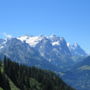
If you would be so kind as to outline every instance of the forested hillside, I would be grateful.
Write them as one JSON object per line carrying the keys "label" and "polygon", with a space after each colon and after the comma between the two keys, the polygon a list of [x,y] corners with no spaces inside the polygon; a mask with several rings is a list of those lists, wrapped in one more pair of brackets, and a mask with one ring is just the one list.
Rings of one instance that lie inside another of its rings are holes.
{"label": "forested hillside", "polygon": [[54,73],[50,71],[43,70],[33,67],[29,67],[22,65],[16,64],[18,63],[13,62],[6,58],[5,57],[3,62],[0,62],[0,90],[75,90],[73,89],[67,85]]}

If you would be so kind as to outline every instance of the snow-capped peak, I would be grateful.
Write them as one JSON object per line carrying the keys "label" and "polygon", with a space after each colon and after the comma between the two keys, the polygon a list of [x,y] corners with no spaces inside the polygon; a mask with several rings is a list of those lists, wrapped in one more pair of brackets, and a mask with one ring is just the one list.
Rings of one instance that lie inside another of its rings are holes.
{"label": "snow-capped peak", "polygon": [[22,36],[17,38],[20,39],[18,40],[24,41],[30,45],[30,46],[34,47],[45,37],[41,36]]}
{"label": "snow-capped peak", "polygon": [[67,45],[69,49],[72,54],[72,55],[76,56],[74,55],[85,56],[88,54],[78,45],[79,44],[75,42],[73,45],[70,45],[70,43],[67,43]]}
{"label": "snow-capped peak", "polygon": [[53,46],[58,45],[60,45],[60,42],[58,41],[54,42],[52,42],[52,44]]}
{"label": "snow-capped peak", "polygon": [[77,45],[79,44],[75,42],[72,46],[70,43],[67,43],[67,47],[70,49],[74,49],[73,50],[81,46]]}
{"label": "snow-capped peak", "polygon": [[50,39],[52,41],[56,41],[60,40],[60,37],[59,37],[55,35],[51,35],[46,38]]}
{"label": "snow-capped peak", "polygon": [[73,47],[78,47],[79,46],[77,42],[76,41],[73,45]]}
{"label": "snow-capped peak", "polygon": [[49,39],[53,42],[59,42],[59,43],[63,41],[64,41],[66,40],[62,37],[60,37],[55,35],[51,35],[47,37]]}
{"label": "snow-capped peak", "polygon": [[71,46],[70,43],[67,43],[67,46],[70,47]]}
{"label": "snow-capped peak", "polygon": [[31,47],[35,47],[41,40],[47,39],[51,41],[52,46],[58,45],[58,46],[64,41],[66,40],[62,37],[59,37],[55,35],[45,36],[42,35],[38,36],[31,36],[25,35],[17,38],[17,39],[21,40],[23,42],[24,41],[30,45]]}

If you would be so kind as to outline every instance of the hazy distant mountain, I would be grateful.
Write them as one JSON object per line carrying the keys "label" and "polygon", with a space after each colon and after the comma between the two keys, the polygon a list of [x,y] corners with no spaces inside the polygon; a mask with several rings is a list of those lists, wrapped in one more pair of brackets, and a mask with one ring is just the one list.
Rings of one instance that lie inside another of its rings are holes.
{"label": "hazy distant mountain", "polygon": [[30,45],[32,47],[37,47],[38,45],[41,46],[40,48],[42,47],[42,43],[45,47],[44,43],[45,44],[48,40],[48,45],[50,45],[49,49],[50,48],[52,48],[50,47],[57,49],[58,50],[60,54],[67,55],[80,56],[84,56],[88,54],[77,44],[79,43],[73,43],[75,44],[71,45],[68,43],[66,41],[63,37],[59,37],[55,35],[48,36],[44,36],[42,35],[40,36],[24,36],[18,37],[19,40],[24,41]]}
{"label": "hazy distant mountain", "polygon": [[[53,61],[57,62],[55,61],[62,58],[62,60],[65,60],[64,62],[70,61],[70,63],[72,58],[74,60],[72,61],[79,62],[81,60],[82,60],[83,57],[87,56],[87,53],[76,43],[73,45],[71,45],[68,43],[66,41],[63,37],[59,37],[55,35],[48,36],[42,36],[44,35],[39,36],[22,36],[18,38],[19,40],[24,41],[30,45],[32,47],[33,47],[39,51],[41,55],[42,56],[50,62],[52,61],[53,64]],[[70,60],[66,60],[66,57],[69,59]]]}
{"label": "hazy distant mountain", "polygon": [[52,64],[61,69],[66,69],[64,68],[69,69],[67,67],[72,65],[73,64],[73,60],[71,58],[71,54],[68,47],[67,48],[67,44],[64,38],[58,37],[55,35],[51,35],[53,36],[22,36],[18,38],[20,40],[27,43],[36,50],[40,53],[40,55]]}
{"label": "hazy distant mountain", "polygon": [[66,73],[67,74],[63,76],[63,79],[70,85],[76,88],[78,89],[76,90],[90,90],[90,57],[88,57],[81,62],[75,65],[74,68],[73,67],[71,71]]}
{"label": "hazy distant mountain", "polygon": [[[29,65],[35,65],[50,69],[52,68],[50,67],[54,68],[52,69],[57,68],[57,70],[67,70],[73,65],[75,60],[77,60],[75,61],[79,60],[74,57],[74,58],[73,60],[72,56],[77,56],[76,55],[81,57],[80,47],[76,47],[78,48],[78,50],[73,49],[73,52],[68,46],[66,41],[63,37],[59,37],[55,35],[48,36],[44,36],[43,35],[39,36],[23,36],[15,38],[9,38],[6,40],[0,40],[1,44],[0,42],[0,53],[3,54],[3,53],[7,56],[13,60],[17,62],[22,63]],[[78,52],[78,55],[75,53]],[[84,53],[84,50],[83,51]],[[84,57],[84,54],[83,55]]]}
{"label": "hazy distant mountain", "polygon": [[40,67],[46,69],[52,70],[55,71],[59,71],[58,67],[57,69],[56,66],[53,65],[46,60],[40,55],[38,51],[37,51],[33,48],[28,45],[27,43],[23,42],[22,42],[16,38],[10,38],[12,39],[8,39],[6,43],[4,44],[2,49],[0,51],[1,55],[3,53],[5,55],[13,60],[13,61],[27,65]]}
{"label": "hazy distant mountain", "polygon": [[[52,35],[52,36],[43,36],[41,35],[41,36],[22,36],[18,38],[19,40],[24,41],[29,44],[31,47],[37,47],[39,45],[39,46],[42,46],[43,43],[43,46],[46,46],[45,44],[48,42],[47,46],[50,45],[50,47],[49,48],[53,47],[52,48],[58,48],[59,49],[59,53],[61,53],[61,54],[65,54],[65,55],[71,55],[71,54],[68,48],[66,42],[64,38],[62,38],[55,35]],[[50,44],[51,44],[51,45]]]}
{"label": "hazy distant mountain", "polygon": [[67,45],[70,51],[73,56],[86,56],[87,55],[85,51],[77,44],[79,43],[75,43],[72,45],[71,46],[68,42]]}

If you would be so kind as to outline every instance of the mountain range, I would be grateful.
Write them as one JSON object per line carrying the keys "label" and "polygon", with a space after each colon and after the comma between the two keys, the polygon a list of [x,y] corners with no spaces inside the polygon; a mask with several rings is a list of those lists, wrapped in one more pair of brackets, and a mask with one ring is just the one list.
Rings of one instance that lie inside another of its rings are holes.
{"label": "mountain range", "polygon": [[[77,44],[76,43],[73,45],[68,44],[64,38],[63,37],[59,37],[55,35],[48,36],[44,36],[43,35],[39,36],[22,36],[14,38],[0,39],[0,54],[4,54],[5,55],[11,59],[17,62],[22,63],[28,65],[34,65],[40,67],[44,67],[42,68],[53,70],[57,72],[57,71],[61,71],[65,70],[63,71],[70,69],[73,64],[77,62],[79,62],[79,58],[82,58],[86,56],[87,56],[86,52]],[[76,58],[77,56],[78,58]]]}
{"label": "mountain range", "polygon": [[88,55],[86,53],[78,44],[71,45],[68,43],[66,41],[63,37],[59,37],[55,35],[47,36],[40,35],[42,36],[40,36],[22,36],[14,38],[0,39],[0,54],[3,54],[15,61],[21,63],[28,65],[34,65],[40,67],[44,67],[42,68],[53,70],[57,72],[58,71],[62,71],[69,70],[73,65],[83,59],[80,59]]}
{"label": "mountain range", "polygon": [[[90,75],[89,70],[84,70],[84,71],[81,69],[89,69],[88,64],[89,63],[88,60],[85,59],[88,55],[81,47],[78,43],[75,43],[72,45],[66,41],[63,37],[59,37],[55,35],[46,36],[42,35],[38,36],[33,36],[23,35],[25,36],[16,37],[12,37],[5,39],[0,39],[0,60],[3,60],[4,56],[6,56],[11,59],[11,60],[20,64],[23,64],[27,66],[35,66],[39,68],[53,71],[61,77],[65,82],[78,90],[90,90],[87,88],[90,88],[89,86],[90,82],[88,79]],[[84,64],[86,63],[86,65],[84,66],[81,65]],[[85,74],[85,78],[84,76]],[[83,79],[83,83],[82,81]],[[78,68],[80,69],[77,69]]]}
{"label": "mountain range", "polygon": [[74,65],[74,67],[68,72],[63,76],[63,80],[67,82],[65,83],[67,83],[78,90],[90,90],[90,56],[86,58],[83,60],[84,61],[77,63],[79,64]]}

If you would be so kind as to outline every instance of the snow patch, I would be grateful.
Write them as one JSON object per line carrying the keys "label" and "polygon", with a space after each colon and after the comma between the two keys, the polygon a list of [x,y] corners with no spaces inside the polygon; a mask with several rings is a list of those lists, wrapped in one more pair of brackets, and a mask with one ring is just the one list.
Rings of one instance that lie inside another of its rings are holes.
{"label": "snow patch", "polygon": [[24,41],[30,45],[30,46],[34,47],[44,38],[41,36],[22,36],[18,38],[19,40]]}
{"label": "snow patch", "polygon": [[67,43],[67,46],[70,47],[71,46],[70,43]]}
{"label": "snow patch", "polygon": [[52,42],[52,46],[59,45],[60,45],[60,42],[58,41],[54,42]]}

